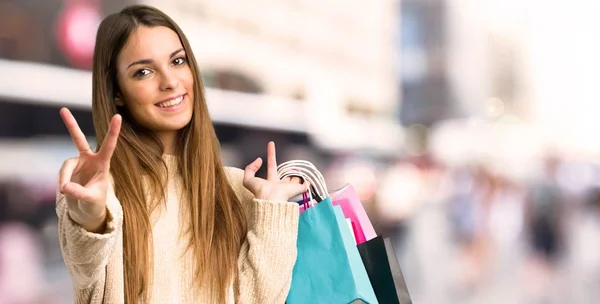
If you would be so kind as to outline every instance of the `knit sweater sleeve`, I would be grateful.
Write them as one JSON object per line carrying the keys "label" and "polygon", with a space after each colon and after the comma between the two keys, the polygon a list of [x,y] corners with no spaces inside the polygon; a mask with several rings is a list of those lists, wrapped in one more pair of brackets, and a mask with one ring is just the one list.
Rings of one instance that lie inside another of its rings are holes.
{"label": "knit sweater sleeve", "polygon": [[275,202],[257,199],[247,190],[242,186],[243,171],[235,168],[227,168],[230,181],[242,203],[249,207],[249,229],[246,240],[242,247],[238,262],[239,269],[238,288],[238,303],[284,303],[290,288],[293,268],[295,264],[297,253],[296,245],[298,230],[299,209],[297,203],[283,202]]}
{"label": "knit sweater sleeve", "polygon": [[77,303],[102,303],[106,277],[106,267],[113,251],[117,245],[118,233],[122,230],[123,218],[122,207],[117,199],[111,185],[107,198],[107,222],[106,229],[103,234],[92,233],[87,231],[71,219],[68,213],[68,207],[65,196],[57,192],[56,212],[58,216],[58,227],[60,246],[65,264],[72,278]]}

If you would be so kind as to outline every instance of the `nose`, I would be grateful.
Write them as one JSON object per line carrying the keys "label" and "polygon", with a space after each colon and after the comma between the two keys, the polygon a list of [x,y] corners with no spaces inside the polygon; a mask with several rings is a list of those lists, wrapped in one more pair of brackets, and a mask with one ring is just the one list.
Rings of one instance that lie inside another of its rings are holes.
{"label": "nose", "polygon": [[164,71],[166,72],[162,72],[160,83],[160,90],[165,91],[176,89],[179,83],[178,79],[174,73],[169,71]]}

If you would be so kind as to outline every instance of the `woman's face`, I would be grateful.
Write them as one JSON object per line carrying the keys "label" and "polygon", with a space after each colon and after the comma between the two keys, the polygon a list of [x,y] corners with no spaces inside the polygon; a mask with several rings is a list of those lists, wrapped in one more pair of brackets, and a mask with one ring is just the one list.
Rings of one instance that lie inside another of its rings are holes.
{"label": "woman's face", "polygon": [[160,138],[171,137],[190,122],[193,111],[193,88],[194,78],[187,60],[187,56],[177,33],[170,29],[162,26],[150,27],[140,26],[131,35],[117,58],[117,73],[118,83],[121,90],[116,99],[116,105],[126,107],[134,120],[140,125],[155,133]]}

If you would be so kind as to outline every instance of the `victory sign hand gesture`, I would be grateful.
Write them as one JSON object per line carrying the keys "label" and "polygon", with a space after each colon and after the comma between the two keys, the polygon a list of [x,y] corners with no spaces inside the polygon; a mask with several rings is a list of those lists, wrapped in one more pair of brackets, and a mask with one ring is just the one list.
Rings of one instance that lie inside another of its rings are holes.
{"label": "victory sign hand gesture", "polygon": [[68,205],[69,217],[89,232],[103,232],[107,213],[106,208],[107,192],[110,180],[110,161],[116,147],[122,120],[121,116],[117,114],[112,118],[107,136],[98,152],[93,152],[76,120],[68,109],[62,108],[60,114],[66,126],[79,153],[78,157],[67,159],[63,164],[60,170],[58,184],[60,192],[64,194]]}

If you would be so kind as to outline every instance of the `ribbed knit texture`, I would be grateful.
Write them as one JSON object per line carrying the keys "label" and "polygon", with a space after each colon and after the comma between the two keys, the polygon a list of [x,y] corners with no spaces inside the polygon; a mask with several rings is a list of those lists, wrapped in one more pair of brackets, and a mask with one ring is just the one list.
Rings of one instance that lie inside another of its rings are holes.
{"label": "ribbed knit texture", "polygon": [[[291,276],[297,253],[296,246],[299,213],[297,204],[288,202],[274,202],[256,199],[242,186],[243,170],[226,167],[225,169],[231,184],[241,201],[249,207],[250,223],[250,230],[239,254],[238,264],[240,272],[239,281],[232,283],[229,290],[227,303],[234,303],[233,285],[239,284],[238,303],[284,303],[291,284]],[[62,195],[57,194],[57,213],[59,220],[59,233],[61,249],[65,263],[71,275],[77,304],[124,303],[123,252],[123,211],[111,185],[107,201],[108,217],[107,230],[102,234],[89,233],[69,218],[67,205]],[[180,213],[182,186],[181,180],[176,173],[177,161],[174,156],[164,156],[170,174],[166,191],[167,197],[166,203],[152,213],[153,232],[154,272],[150,303],[216,303],[210,295],[204,294],[196,295],[192,293],[193,277],[192,254],[185,252],[185,242],[181,235],[184,224]]]}

